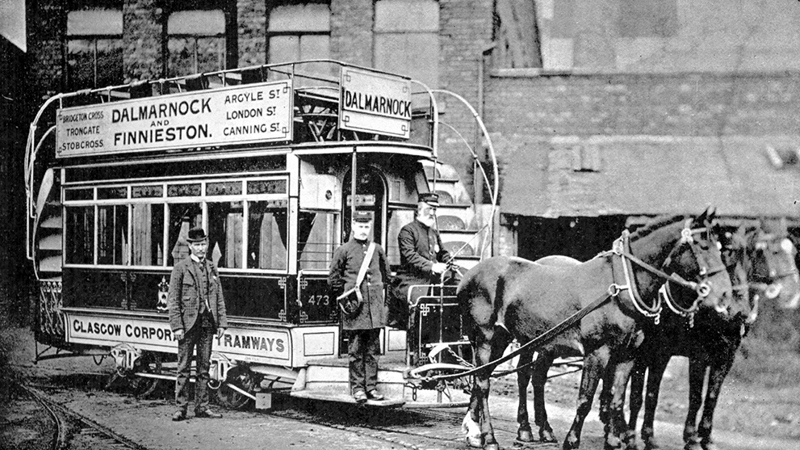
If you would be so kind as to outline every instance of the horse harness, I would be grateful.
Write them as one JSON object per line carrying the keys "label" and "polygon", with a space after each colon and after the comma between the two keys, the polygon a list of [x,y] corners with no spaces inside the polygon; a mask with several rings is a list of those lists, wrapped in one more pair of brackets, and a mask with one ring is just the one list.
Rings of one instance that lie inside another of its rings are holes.
{"label": "horse harness", "polygon": [[[691,219],[688,219],[681,233],[681,238],[672,249],[662,265],[662,269],[658,269],[646,263],[631,253],[630,248],[630,233],[625,229],[621,237],[614,241],[613,249],[609,253],[620,257],[625,284],[612,284],[609,288],[613,296],[619,296],[624,291],[628,291],[631,303],[638,312],[645,317],[653,318],[655,326],[660,324],[661,313],[663,309],[661,303],[665,303],[669,309],[680,316],[689,318],[692,323],[694,315],[698,309],[699,302],[710,294],[711,290],[706,281],[710,276],[726,270],[725,266],[712,267],[700,266],[699,276],[703,278],[699,283],[686,280],[676,273],[666,273],[663,269],[669,268],[678,250],[685,245],[689,246],[696,260],[700,250],[693,235],[709,232],[707,227],[697,228],[691,228]],[[653,305],[648,305],[641,297],[636,286],[633,271],[633,263],[657,276],[666,280],[660,289]],[[673,299],[669,291],[670,282],[674,283],[697,292],[698,296],[689,308],[684,308]]]}
{"label": "horse harness", "polygon": [[[426,370],[424,366],[409,371],[408,375],[429,380],[448,380],[472,375],[483,372],[490,371],[500,364],[512,359],[530,347],[536,348],[547,344],[591,312],[597,309],[613,297],[619,297],[623,291],[628,291],[633,303],[637,310],[647,317],[654,317],[657,325],[660,320],[660,302],[654,307],[648,307],[641,299],[636,289],[631,262],[660,277],[690,289],[695,290],[698,294],[698,298],[693,306],[695,310],[697,302],[710,294],[710,288],[704,281],[710,275],[725,270],[725,267],[716,267],[711,270],[701,266],[700,275],[705,278],[699,283],[688,281],[676,274],[669,274],[660,269],[654,267],[630,253],[629,242],[629,232],[624,230],[621,237],[615,241],[613,250],[602,253],[598,256],[619,255],[623,264],[626,281],[624,285],[613,282],[603,294],[586,306],[571,315],[556,325],[535,338],[522,345],[517,349],[501,357],[482,366],[469,369],[461,373],[422,377],[418,374]],[[690,245],[695,256],[698,250],[693,235],[700,233],[707,232],[707,228],[690,229],[691,219],[689,219],[681,233],[681,238],[670,253],[662,267],[669,267],[672,257],[682,245]],[[516,372],[530,365],[530,363],[504,373],[505,375]],[[656,309],[658,312],[647,312]]]}

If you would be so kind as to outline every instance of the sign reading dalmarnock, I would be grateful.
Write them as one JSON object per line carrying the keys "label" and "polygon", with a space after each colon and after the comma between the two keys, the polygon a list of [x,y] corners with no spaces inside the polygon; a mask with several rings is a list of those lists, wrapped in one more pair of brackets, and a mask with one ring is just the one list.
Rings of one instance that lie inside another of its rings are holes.
{"label": "sign reading dalmarnock", "polygon": [[411,94],[410,79],[348,67],[343,67],[341,71],[341,81],[339,126],[344,129],[363,132],[367,132],[404,138],[408,138],[410,134],[411,110]]}
{"label": "sign reading dalmarnock", "polygon": [[56,153],[58,157],[69,157],[225,145],[233,145],[292,140],[292,82],[284,81],[264,83],[101,104],[59,109],[57,114]]}
{"label": "sign reading dalmarnock", "polygon": [[[107,346],[112,346],[122,343],[127,343],[142,350],[157,351],[169,353],[177,353],[177,343],[166,319],[158,320],[141,317],[109,317],[97,315],[77,313],[71,311],[65,313],[67,329],[67,341],[71,343]],[[241,360],[256,362],[279,362],[286,365],[290,359],[291,349],[290,337],[286,330],[272,330],[261,328],[237,328],[227,328],[225,335],[213,339],[213,350]]]}

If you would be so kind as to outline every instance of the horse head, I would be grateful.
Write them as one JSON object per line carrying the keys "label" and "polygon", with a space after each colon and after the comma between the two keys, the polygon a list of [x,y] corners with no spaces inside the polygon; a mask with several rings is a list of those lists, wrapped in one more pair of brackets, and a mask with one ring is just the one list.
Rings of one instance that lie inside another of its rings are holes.
{"label": "horse head", "polygon": [[744,317],[744,324],[750,324],[754,322],[758,313],[758,299],[754,296],[750,296],[748,274],[751,264],[747,253],[748,243],[745,226],[741,225],[734,231],[724,231],[717,224],[715,228],[723,263],[731,280],[734,300],[733,305],[739,308],[734,312],[734,316]]}
{"label": "horse head", "polygon": [[785,218],[769,220],[762,219],[758,228],[748,234],[748,248],[752,261],[749,277],[754,286],[761,290],[767,299],[777,301],[779,306],[784,309],[797,309],[800,305],[800,278],[796,264],[797,249],[789,235]]}
{"label": "horse head", "polygon": [[693,315],[699,309],[714,311],[723,318],[732,318],[736,310],[732,293],[731,280],[723,263],[718,241],[713,226],[715,210],[710,208],[698,217],[674,220],[672,224],[665,226],[660,229],[663,260],[660,268],[670,276],[666,280],[669,291],[679,292],[680,295],[671,297],[681,299],[673,302],[668,301],[668,305],[674,312],[688,317]]}

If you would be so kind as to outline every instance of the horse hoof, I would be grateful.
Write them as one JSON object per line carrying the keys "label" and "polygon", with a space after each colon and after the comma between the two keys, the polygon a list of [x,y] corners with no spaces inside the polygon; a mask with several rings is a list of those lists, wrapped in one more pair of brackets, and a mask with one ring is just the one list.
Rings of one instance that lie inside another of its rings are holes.
{"label": "horse hoof", "polygon": [[525,430],[521,429],[519,431],[518,429],[517,441],[528,443],[534,441],[532,433],[530,429]]}
{"label": "horse hoof", "polygon": [[539,441],[543,443],[553,443],[557,442],[557,440],[552,430],[550,429],[539,430]]}
{"label": "horse hoof", "polygon": [[578,449],[580,445],[580,443],[579,439],[573,436],[568,436],[565,440],[562,447],[562,450],[571,450]]}
{"label": "horse hoof", "polygon": [[645,440],[644,450],[660,450],[661,448],[656,439],[652,437],[648,438],[650,439]]}
{"label": "horse hoof", "polygon": [[714,442],[709,440],[709,441],[701,443],[703,450],[719,450],[719,448]]}
{"label": "horse hoof", "polygon": [[684,450],[703,450],[703,447],[699,439],[692,437],[686,443],[684,447]]}
{"label": "horse hoof", "polygon": [[615,436],[607,436],[605,440],[604,447],[605,450],[618,450],[623,448],[622,440]]}
{"label": "horse hoof", "polygon": [[484,450],[500,450],[500,448],[499,444],[495,442],[496,443],[491,443],[487,444],[484,446]]}
{"label": "horse hoof", "polygon": [[484,444],[484,439],[481,437],[466,437],[466,441],[469,446],[475,448],[483,448]]}

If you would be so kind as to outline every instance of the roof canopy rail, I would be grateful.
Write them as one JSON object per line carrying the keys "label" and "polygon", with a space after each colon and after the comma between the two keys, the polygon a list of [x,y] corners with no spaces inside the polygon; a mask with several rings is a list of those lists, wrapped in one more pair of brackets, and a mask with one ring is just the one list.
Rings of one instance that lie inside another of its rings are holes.
{"label": "roof canopy rail", "polygon": [[153,94],[153,90],[151,85],[148,80],[142,80],[131,83],[129,91],[131,99],[151,97]]}
{"label": "roof canopy rail", "polygon": [[209,88],[209,81],[205,74],[201,74],[197,75],[191,76],[185,78],[185,86],[187,91],[195,91],[204,90]]}

